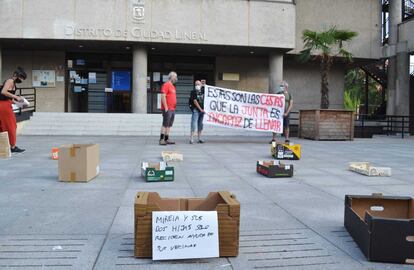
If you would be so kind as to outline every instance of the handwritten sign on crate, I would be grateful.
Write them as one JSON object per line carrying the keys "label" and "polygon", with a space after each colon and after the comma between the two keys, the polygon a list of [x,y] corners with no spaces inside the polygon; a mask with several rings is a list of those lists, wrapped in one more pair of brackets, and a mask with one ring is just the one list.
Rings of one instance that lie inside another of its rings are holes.
{"label": "handwritten sign on crate", "polygon": [[152,216],[153,260],[193,259],[196,258],[208,258],[219,257],[218,215],[216,211],[153,211]]}

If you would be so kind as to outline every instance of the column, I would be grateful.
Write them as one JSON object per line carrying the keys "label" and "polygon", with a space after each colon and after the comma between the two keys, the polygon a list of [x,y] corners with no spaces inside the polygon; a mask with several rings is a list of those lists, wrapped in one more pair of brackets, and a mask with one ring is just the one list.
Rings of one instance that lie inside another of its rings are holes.
{"label": "column", "polygon": [[[0,84],[4,83],[3,82],[2,73],[2,49],[0,46],[0,82],[1,80]],[[1,88],[0,90],[1,92]]]}
{"label": "column", "polygon": [[140,113],[147,114],[147,49],[143,46],[134,46],[133,51],[133,68],[132,72],[133,80],[132,103],[132,113]]}
{"label": "column", "polygon": [[395,79],[396,77],[395,106],[395,115],[401,115],[408,116],[410,112],[410,85],[409,62],[409,57],[407,45],[407,41],[399,43],[397,46],[396,67],[396,74]]}
{"label": "column", "polygon": [[283,54],[279,52],[275,51],[271,51],[269,55],[269,93],[273,94],[277,92],[277,87],[283,79]]}
{"label": "column", "polygon": [[396,114],[396,81],[397,69],[396,71],[397,60],[395,55],[396,53],[396,46],[398,42],[398,25],[402,20],[402,0],[391,0],[389,4],[389,32],[388,43],[391,52],[388,61],[388,83],[387,88],[388,92],[387,109],[387,114]]}

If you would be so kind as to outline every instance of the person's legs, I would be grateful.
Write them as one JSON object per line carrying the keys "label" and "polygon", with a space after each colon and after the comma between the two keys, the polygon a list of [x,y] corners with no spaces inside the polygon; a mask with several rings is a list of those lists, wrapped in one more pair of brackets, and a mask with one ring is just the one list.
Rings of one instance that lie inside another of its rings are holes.
{"label": "person's legs", "polygon": [[0,104],[1,108],[0,109],[0,115],[1,131],[4,132],[8,132],[9,142],[11,147],[14,148],[16,144],[16,128],[17,128],[15,115],[14,114],[11,103],[7,101],[2,101]]}
{"label": "person's legs", "polygon": [[194,109],[192,111],[191,124],[191,128],[190,143],[191,145],[194,141],[195,131],[196,130],[197,120],[199,116],[198,110]]}
{"label": "person's legs", "polygon": [[175,111],[170,110],[167,112],[168,116],[168,123],[165,133],[165,142],[168,144],[175,144],[175,142],[169,140],[169,138],[170,130],[174,122],[175,116]]}
{"label": "person's legs", "polygon": [[160,133],[160,137],[159,144],[162,145],[166,145],[165,140],[165,136],[167,132],[168,116],[168,115],[164,110],[162,113],[163,120],[162,121],[162,125]]}
{"label": "person's legs", "polygon": [[203,123],[204,113],[199,113],[198,120],[198,142],[200,143],[204,143],[204,142],[201,138],[203,127]]}
{"label": "person's legs", "polygon": [[289,129],[290,121],[289,116],[288,114],[285,118],[284,116],[284,123],[283,121],[284,130],[285,142],[289,142]]}

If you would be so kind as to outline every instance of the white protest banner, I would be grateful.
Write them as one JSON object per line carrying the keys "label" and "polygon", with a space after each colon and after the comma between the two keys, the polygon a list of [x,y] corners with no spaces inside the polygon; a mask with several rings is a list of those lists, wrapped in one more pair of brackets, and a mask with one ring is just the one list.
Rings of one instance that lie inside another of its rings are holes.
{"label": "white protest banner", "polygon": [[152,214],[152,234],[153,260],[191,259],[196,258],[208,258],[219,257],[219,246],[218,223],[217,211],[154,211]]}
{"label": "white protest banner", "polygon": [[283,94],[278,95],[274,94],[270,94],[240,91],[212,86],[206,85],[204,97],[204,109],[206,113],[204,123],[212,125],[240,129],[258,131],[283,133],[283,117],[285,105],[285,98]]}

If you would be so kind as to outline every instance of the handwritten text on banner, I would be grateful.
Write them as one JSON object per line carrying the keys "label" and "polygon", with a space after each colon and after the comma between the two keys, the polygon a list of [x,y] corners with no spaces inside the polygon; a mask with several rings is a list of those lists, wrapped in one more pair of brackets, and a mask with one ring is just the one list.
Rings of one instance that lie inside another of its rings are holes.
{"label": "handwritten text on banner", "polygon": [[283,133],[283,117],[285,105],[285,99],[284,95],[267,94],[234,90],[205,85],[205,90],[204,109],[206,113],[205,123],[213,125],[248,130]]}

